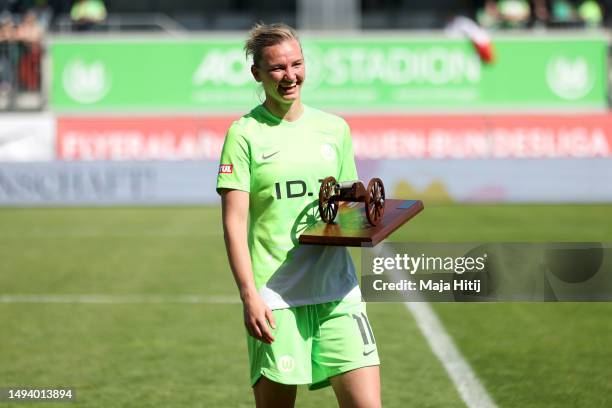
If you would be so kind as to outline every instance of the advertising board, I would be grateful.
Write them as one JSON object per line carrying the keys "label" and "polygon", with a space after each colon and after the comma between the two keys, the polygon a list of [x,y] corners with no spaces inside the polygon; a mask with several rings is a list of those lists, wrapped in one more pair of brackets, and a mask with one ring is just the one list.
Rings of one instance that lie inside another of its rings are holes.
{"label": "advertising board", "polygon": [[[351,127],[356,159],[374,160],[439,159],[541,159],[564,158],[599,158],[612,157],[612,115],[605,114],[575,115],[346,115],[345,118]],[[56,153],[59,160],[218,160],[226,131],[236,116],[223,116],[211,117],[189,116],[148,117],[144,116],[124,117],[100,116],[90,117],[67,116],[58,118]]]}
{"label": "advertising board", "polygon": [[[303,93],[304,101],[320,108],[344,112],[356,110],[369,112],[441,110],[558,109],[570,108],[601,109],[607,107],[607,42],[604,36],[592,35],[574,36],[547,34],[524,37],[494,37],[496,63],[482,64],[469,41],[442,37],[390,36],[331,37],[303,38],[303,47],[307,65],[307,77]],[[243,112],[262,100],[261,90],[250,75],[250,64],[244,56],[242,37],[198,37],[183,39],[137,39],[105,40],[95,37],[91,39],[55,39],[50,45],[52,71],[50,104],[55,111],[208,112]]]}

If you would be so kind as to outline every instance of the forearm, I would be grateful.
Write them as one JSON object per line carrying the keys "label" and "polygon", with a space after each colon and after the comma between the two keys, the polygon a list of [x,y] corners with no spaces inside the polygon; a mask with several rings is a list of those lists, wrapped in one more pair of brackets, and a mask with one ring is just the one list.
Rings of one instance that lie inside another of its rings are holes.
{"label": "forearm", "polygon": [[243,301],[251,295],[256,292],[256,288],[253,276],[251,262],[249,254],[245,230],[244,234],[238,233],[232,233],[232,227],[224,226],[224,236],[228,259],[232,273],[240,294],[240,296]]}
{"label": "forearm", "polygon": [[243,302],[245,326],[251,336],[266,343],[271,344],[274,340],[270,327],[275,328],[274,319],[271,311],[263,301],[256,290],[247,240],[247,228],[249,204],[249,196],[247,192],[236,190],[230,190],[222,192],[222,201],[224,236],[229,263]]}
{"label": "forearm", "polygon": [[243,301],[251,295],[256,292],[256,288],[253,275],[251,261],[247,241],[247,228],[249,199],[247,193],[240,191],[226,191],[222,197],[223,223],[225,244],[230,267],[241,297]]}

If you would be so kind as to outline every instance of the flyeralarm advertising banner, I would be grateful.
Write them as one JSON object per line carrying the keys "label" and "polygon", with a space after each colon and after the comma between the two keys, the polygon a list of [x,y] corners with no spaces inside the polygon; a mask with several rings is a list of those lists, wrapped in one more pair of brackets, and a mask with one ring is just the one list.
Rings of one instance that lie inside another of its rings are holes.
{"label": "flyeralarm advertising banner", "polygon": [[76,117],[59,117],[57,122],[56,157],[61,160],[78,161],[109,160],[113,161],[146,160],[219,160],[225,133],[235,118],[228,116],[220,117],[173,116],[155,117]]}
{"label": "flyeralarm advertising banner", "polygon": [[[588,115],[425,115],[405,116],[345,115],[351,129],[359,176],[363,181],[377,176],[383,178],[389,197],[419,199],[430,202],[611,202],[612,195],[612,114],[592,114]],[[66,164],[91,162],[103,167],[123,163],[163,163],[159,171],[170,171],[176,180],[199,179],[203,203],[218,203],[218,197],[214,190],[216,174],[220,171],[219,158],[226,130],[236,116],[201,117],[197,116],[168,116],[104,117],[64,116],[57,120],[56,157]],[[196,169],[184,166],[191,162],[195,166],[208,165],[207,170],[196,170],[196,174],[180,172]],[[173,194],[164,194],[164,204],[172,201]],[[177,202],[184,200],[177,189]],[[0,173],[0,191],[4,179]],[[181,181],[177,185],[188,186]]]}
{"label": "flyeralarm advertising banner", "polygon": [[[612,158],[612,114],[592,114],[588,115],[460,115],[372,116],[356,115],[344,116],[351,127],[356,158],[360,160],[453,159],[511,159]],[[227,128],[236,117],[230,116],[206,117],[191,116],[143,117],[90,117],[73,116],[59,118],[57,125],[56,154],[58,159],[67,161],[94,160],[218,160]]]}
{"label": "flyeralarm advertising banner", "polygon": [[[304,100],[316,107],[346,112],[357,110],[366,112],[432,110],[552,109],[559,108],[604,109],[607,105],[606,65],[607,43],[604,36],[533,35],[528,37],[494,37],[495,57],[494,64],[482,64],[469,41],[442,37],[424,38],[405,35],[322,38],[304,38],[303,46],[307,67],[307,77],[303,92]],[[50,103],[53,109],[66,112],[75,111],[156,111],[243,112],[260,102],[263,93],[251,77],[242,46],[243,38],[196,37],[185,39],[111,40],[79,38],[56,38],[50,45],[52,72]]]}

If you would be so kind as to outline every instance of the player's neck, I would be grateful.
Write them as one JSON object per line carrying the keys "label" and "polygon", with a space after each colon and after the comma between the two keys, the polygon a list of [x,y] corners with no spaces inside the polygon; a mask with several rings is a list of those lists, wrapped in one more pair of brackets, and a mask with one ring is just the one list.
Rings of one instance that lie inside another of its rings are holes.
{"label": "player's neck", "polygon": [[301,116],[303,114],[304,108],[299,99],[290,104],[279,104],[272,100],[268,99],[264,103],[264,107],[271,113],[275,116],[283,120],[290,121],[290,122],[298,120]]}

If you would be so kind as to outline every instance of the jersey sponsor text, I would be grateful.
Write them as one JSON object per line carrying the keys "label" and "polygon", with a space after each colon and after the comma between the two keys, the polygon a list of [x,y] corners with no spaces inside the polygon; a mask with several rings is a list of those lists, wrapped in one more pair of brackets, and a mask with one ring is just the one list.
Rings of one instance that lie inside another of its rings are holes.
{"label": "jersey sponsor text", "polygon": [[231,164],[221,164],[219,167],[219,174],[232,174],[233,172],[233,165]]}

